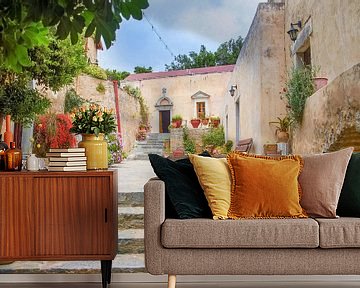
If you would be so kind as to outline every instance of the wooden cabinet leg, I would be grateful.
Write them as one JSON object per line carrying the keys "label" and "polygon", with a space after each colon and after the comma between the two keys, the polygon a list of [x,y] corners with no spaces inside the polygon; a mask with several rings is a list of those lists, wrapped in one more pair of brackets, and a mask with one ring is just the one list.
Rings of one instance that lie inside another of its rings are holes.
{"label": "wooden cabinet leg", "polygon": [[110,260],[101,260],[101,265],[102,283],[102,287],[105,288],[106,288],[108,283],[109,285],[111,281],[111,275],[112,261]]}
{"label": "wooden cabinet leg", "polygon": [[176,284],[176,275],[170,275],[169,273],[168,278],[168,288],[175,288]]}

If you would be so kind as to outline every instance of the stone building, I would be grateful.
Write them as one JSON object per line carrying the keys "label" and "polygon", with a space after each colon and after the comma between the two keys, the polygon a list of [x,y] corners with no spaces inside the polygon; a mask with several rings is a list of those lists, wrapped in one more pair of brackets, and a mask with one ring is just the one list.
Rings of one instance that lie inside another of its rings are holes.
{"label": "stone building", "polygon": [[183,124],[189,123],[192,118],[197,117],[202,113],[209,116],[214,115],[221,116],[224,103],[224,95],[226,90],[226,86],[229,81],[234,65],[224,65],[220,66],[163,72],[133,74],[129,75],[124,81],[121,81],[121,87],[128,85],[139,88],[149,107],[151,131],[155,133],[167,133],[169,124],[171,123],[171,117],[176,114],[180,114],[183,119]]}
{"label": "stone building", "polygon": [[[287,0],[260,3],[230,79],[227,89],[234,88],[234,97],[227,90],[224,95],[225,101],[223,113],[227,138],[236,141],[246,138],[254,138],[254,152],[263,154],[263,144],[275,142],[274,129],[268,123],[286,115],[285,103],[280,99],[280,95],[292,67],[307,65],[319,68],[318,76],[328,77],[328,84],[307,99],[302,124],[292,134],[291,144],[293,153],[310,153],[331,151],[346,146],[355,146],[356,150],[360,150],[360,51],[359,47],[360,35],[360,2],[356,0]],[[292,25],[301,22],[301,27],[294,25],[299,31],[296,40],[292,42],[287,32]]]}

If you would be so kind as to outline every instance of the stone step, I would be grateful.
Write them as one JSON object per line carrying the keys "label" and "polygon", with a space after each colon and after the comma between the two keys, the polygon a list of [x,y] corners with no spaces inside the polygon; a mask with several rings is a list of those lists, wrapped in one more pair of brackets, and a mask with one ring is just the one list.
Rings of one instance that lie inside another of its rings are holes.
{"label": "stone step", "polygon": [[118,206],[121,207],[140,207],[144,205],[144,195],[143,191],[139,192],[119,192],[118,195]]}
{"label": "stone step", "polygon": [[123,230],[126,229],[143,229],[144,227],[144,208],[142,207],[118,207],[118,228]]}
{"label": "stone step", "polygon": [[163,150],[163,148],[153,147],[136,147],[134,151],[137,152],[148,152],[150,153],[155,151],[156,152],[162,152]]}
{"label": "stone step", "polygon": [[136,149],[143,148],[161,149],[163,149],[163,146],[165,145],[161,144],[146,143],[142,143],[140,144],[136,144],[134,148]]}
{"label": "stone step", "polygon": [[[17,261],[7,265],[0,265],[0,274],[37,274],[41,273],[46,274],[96,274],[100,274],[100,261],[87,261]],[[139,273],[145,272],[144,257],[144,253],[139,254],[118,254],[112,262],[112,273]]]}
{"label": "stone step", "polygon": [[142,229],[129,229],[125,230],[119,230],[118,233],[118,254],[139,254],[144,253],[144,230]]}

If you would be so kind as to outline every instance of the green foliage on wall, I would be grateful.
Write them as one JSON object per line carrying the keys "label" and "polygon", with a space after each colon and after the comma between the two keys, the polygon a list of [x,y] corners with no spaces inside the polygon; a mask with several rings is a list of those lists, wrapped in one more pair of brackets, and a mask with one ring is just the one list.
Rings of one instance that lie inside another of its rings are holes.
{"label": "green foliage on wall", "polygon": [[196,152],[196,147],[195,140],[190,137],[189,133],[189,129],[186,127],[184,127],[183,130],[183,143],[185,152],[189,154],[192,154]]}
{"label": "green foliage on wall", "polygon": [[141,94],[141,92],[139,88],[134,88],[128,85],[127,85],[123,87],[124,91],[125,91],[131,96],[138,100],[140,107],[140,114],[141,120],[139,124],[139,125],[143,125],[148,126],[149,124],[149,110],[148,106],[147,106],[144,98]]}
{"label": "green foliage on wall", "polygon": [[83,71],[84,73],[95,78],[103,80],[107,80],[107,75],[105,70],[99,66],[98,65],[90,64],[86,66]]}
{"label": "green foliage on wall", "polygon": [[309,67],[305,67],[303,68],[293,68],[289,74],[288,82],[287,80],[286,85],[286,89],[285,96],[289,110],[288,114],[292,123],[294,123],[294,126],[300,125],[302,121],[303,113],[305,107],[306,99],[313,94],[315,90],[314,87],[313,79],[315,76],[316,69]]}
{"label": "green foliage on wall", "polygon": [[66,92],[65,96],[64,109],[64,113],[69,113],[75,108],[79,108],[87,101],[78,95],[74,89],[71,89]]}
{"label": "green foliage on wall", "polygon": [[96,91],[102,94],[104,94],[106,90],[104,84],[103,83],[99,83],[96,88]]}
{"label": "green foliage on wall", "polygon": [[223,126],[221,125],[220,127],[216,128],[211,128],[211,130],[207,133],[205,133],[202,137],[203,146],[205,147],[209,145],[216,147],[221,146],[225,144],[225,135]]}

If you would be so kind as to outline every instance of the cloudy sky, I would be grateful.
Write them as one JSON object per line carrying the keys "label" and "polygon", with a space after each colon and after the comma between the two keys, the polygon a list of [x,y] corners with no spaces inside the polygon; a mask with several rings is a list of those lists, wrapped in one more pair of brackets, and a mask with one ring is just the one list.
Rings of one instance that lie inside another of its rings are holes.
{"label": "cloudy sky", "polygon": [[[165,64],[170,64],[173,59],[171,52],[175,55],[182,54],[187,54],[191,51],[199,51],[201,44],[211,51],[215,51],[220,44],[232,38],[236,39],[240,35],[245,38],[259,2],[267,2],[256,0],[149,0],[149,6],[144,12],[147,17],[140,21],[132,20],[123,22],[117,33],[116,41],[110,49],[99,53],[100,67],[132,72],[135,66],[151,66],[154,71],[165,71]],[[155,31],[160,35],[170,51],[166,49],[165,45],[160,41]]]}

